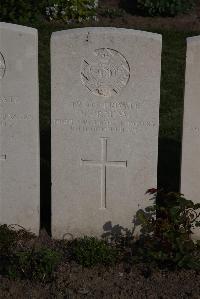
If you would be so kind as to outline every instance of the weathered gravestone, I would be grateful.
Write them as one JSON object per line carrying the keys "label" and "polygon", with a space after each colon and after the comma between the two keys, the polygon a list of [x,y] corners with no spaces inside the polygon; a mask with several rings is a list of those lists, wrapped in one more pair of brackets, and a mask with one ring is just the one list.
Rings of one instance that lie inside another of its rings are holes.
{"label": "weathered gravestone", "polygon": [[[187,50],[186,69],[185,88],[184,111],[183,133],[182,148],[182,159],[181,182],[181,191],[187,199],[194,201],[196,203],[200,203],[200,161],[199,157],[200,153],[200,82],[200,36],[189,38],[187,40]],[[200,233],[196,231],[193,238],[200,237]]]}
{"label": "weathered gravestone", "polygon": [[51,43],[52,67],[52,229],[54,237],[61,237],[67,232],[75,236],[92,235],[100,236],[110,221],[114,225],[118,224],[124,227],[132,227],[132,219],[139,207],[144,207],[148,204],[145,192],[148,188],[155,187],[157,182],[157,157],[158,137],[161,57],[161,35],[132,30],[111,28],[83,28],[57,32],[53,34]]}
{"label": "weathered gravestone", "polygon": [[36,233],[39,231],[39,122],[38,87],[38,64],[37,53],[38,51],[37,30],[22,26],[4,23],[0,23],[0,223],[11,224],[17,224]]}

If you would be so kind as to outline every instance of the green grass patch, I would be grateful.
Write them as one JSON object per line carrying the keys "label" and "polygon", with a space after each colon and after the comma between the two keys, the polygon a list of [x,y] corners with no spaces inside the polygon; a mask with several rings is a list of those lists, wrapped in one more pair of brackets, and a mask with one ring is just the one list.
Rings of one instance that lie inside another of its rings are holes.
{"label": "green grass patch", "polygon": [[53,271],[54,271],[61,260],[61,254],[50,248],[43,247],[37,250],[33,248],[31,250],[19,251],[12,255],[10,258],[6,268],[6,274],[11,278],[18,278],[34,280],[42,281],[46,281],[51,279]]}
{"label": "green grass patch", "polygon": [[3,255],[9,254],[11,250],[12,250],[15,245],[17,237],[15,231],[9,229],[7,225],[0,225],[0,254],[5,254]]}
{"label": "green grass patch", "polygon": [[116,264],[118,253],[115,247],[114,249],[105,242],[94,237],[85,237],[75,240],[72,244],[72,256],[75,261],[83,266],[87,267],[91,267],[100,264],[107,266]]}

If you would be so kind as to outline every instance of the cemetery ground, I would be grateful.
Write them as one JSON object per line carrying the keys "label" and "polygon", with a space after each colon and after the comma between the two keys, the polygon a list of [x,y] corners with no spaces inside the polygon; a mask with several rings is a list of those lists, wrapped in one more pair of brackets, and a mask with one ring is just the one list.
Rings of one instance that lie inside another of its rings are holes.
{"label": "cemetery ground", "polygon": [[[191,14],[178,16],[174,18],[150,18],[134,16],[127,13],[123,13],[117,9],[115,13],[110,13],[110,17],[99,16],[99,21],[82,25],[78,24],[71,26],[60,23],[41,22],[40,24],[25,24],[39,29],[39,64],[40,86],[40,123],[41,145],[41,219],[42,229],[39,239],[23,231],[19,231],[15,246],[29,252],[33,247],[38,249],[47,248],[52,251],[44,251],[36,259],[41,261],[45,260],[46,267],[35,267],[35,258],[32,262],[31,269],[36,269],[34,277],[21,278],[17,276],[14,270],[10,277],[0,276],[0,298],[100,298],[200,298],[200,271],[195,269],[170,269],[142,263],[132,264],[123,261],[111,266],[99,265],[91,267],[83,267],[78,262],[71,259],[71,250],[66,241],[60,241],[52,240],[46,232],[50,233],[50,196],[51,191],[50,166],[50,58],[49,47],[50,37],[52,32],[70,28],[85,26],[107,26],[138,29],[159,33],[163,35],[162,72],[161,89],[159,148],[158,177],[158,187],[171,191],[179,191],[182,124],[183,110],[186,37],[200,35],[200,10],[198,6]],[[59,256],[53,254],[58,251],[65,253],[65,257],[49,278],[46,273],[51,272],[51,265],[55,264]],[[23,255],[22,259],[26,267],[27,256]],[[106,1],[102,1],[102,5],[111,5]],[[26,270],[22,266],[21,273]],[[117,1],[113,1],[113,5],[116,5]],[[155,186],[146,186],[147,189]]]}
{"label": "cemetery ground", "polygon": [[[101,240],[86,237],[81,239],[62,240],[55,240],[49,237],[45,230],[41,230],[39,238],[21,228],[16,233],[15,226],[0,226],[0,298],[109,298],[199,298],[200,288],[200,267],[199,256],[200,244],[194,247],[194,243],[186,237],[180,243],[175,241],[184,233],[179,231],[179,224],[174,231],[173,208],[170,215],[172,222],[168,221],[165,232],[170,231],[168,237],[164,237],[163,231],[166,220],[162,221],[163,217],[157,217],[157,225],[152,230],[154,234],[153,238],[148,234],[142,233],[142,237],[132,238],[131,231],[125,231],[118,225],[111,227],[109,231],[105,233],[104,238],[110,240],[109,244]],[[137,222],[142,225],[143,230],[148,230],[151,225],[147,218],[151,213],[137,213]],[[174,200],[178,202],[181,198],[177,193],[162,194],[162,199],[167,203]],[[154,200],[158,195],[154,189],[150,189],[149,194],[153,195]],[[200,206],[192,206],[190,202],[185,200],[185,207],[189,205],[191,210]],[[152,216],[156,210],[151,207]],[[161,228],[161,236],[157,231]],[[174,219],[179,219],[176,214]],[[157,212],[161,212],[157,206]],[[67,233],[64,237],[70,237]],[[182,225],[185,220],[180,222]]]}

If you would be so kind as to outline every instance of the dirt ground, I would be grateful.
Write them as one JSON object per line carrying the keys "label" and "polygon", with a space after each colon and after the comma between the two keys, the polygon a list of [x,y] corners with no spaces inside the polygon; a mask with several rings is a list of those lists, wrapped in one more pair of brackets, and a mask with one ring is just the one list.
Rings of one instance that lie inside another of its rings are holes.
{"label": "dirt ground", "polygon": [[200,274],[194,271],[184,270],[172,272],[161,270],[150,270],[144,265],[140,265],[132,267],[124,265],[119,265],[111,269],[107,269],[103,267],[96,267],[92,269],[87,269],[74,263],[67,263],[60,266],[54,276],[53,282],[45,284],[39,283],[34,283],[24,280],[10,280],[0,277],[0,298],[12,298],[16,299],[20,298],[69,298],[111,298],[166,299],[192,298],[196,299],[200,299]]}
{"label": "dirt ground", "polygon": [[9,298],[18,299],[39,298],[37,299],[54,298],[63,299],[86,298],[117,298],[121,299],[125,298],[148,299],[184,299],[189,298],[196,299],[200,299],[200,271],[190,270],[180,270],[172,271],[164,269],[160,269],[143,263],[137,264],[132,264],[125,262],[121,262],[113,267],[106,267],[102,265],[89,268],[85,268],[73,261],[64,241],[57,241],[50,238],[44,229],[38,237],[27,237],[19,240],[16,246],[25,249],[44,246],[59,251],[63,253],[62,263],[58,267],[49,281],[43,282],[35,282],[30,280],[16,279],[9,279],[0,275],[0,299]]}

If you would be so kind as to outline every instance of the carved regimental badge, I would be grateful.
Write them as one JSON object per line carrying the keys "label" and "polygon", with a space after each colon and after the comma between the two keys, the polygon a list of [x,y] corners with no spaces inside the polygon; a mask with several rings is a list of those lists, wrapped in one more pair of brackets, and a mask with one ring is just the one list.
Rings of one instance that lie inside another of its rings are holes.
{"label": "carved regimental badge", "polygon": [[117,51],[112,49],[106,48],[102,48],[94,51],[93,57],[87,58],[83,60],[81,68],[81,79],[83,84],[94,94],[99,96],[108,97],[119,94],[122,88],[126,86],[129,80],[130,76],[130,68],[128,63],[124,56]]}
{"label": "carved regimental badge", "polygon": [[6,68],[5,60],[1,52],[0,53],[0,79],[2,79],[3,78],[5,74]]}

